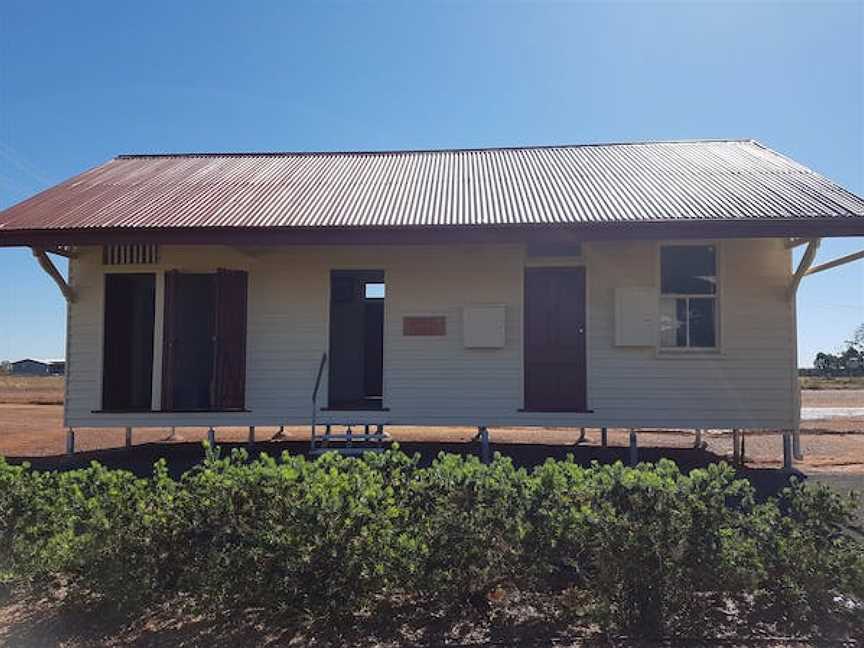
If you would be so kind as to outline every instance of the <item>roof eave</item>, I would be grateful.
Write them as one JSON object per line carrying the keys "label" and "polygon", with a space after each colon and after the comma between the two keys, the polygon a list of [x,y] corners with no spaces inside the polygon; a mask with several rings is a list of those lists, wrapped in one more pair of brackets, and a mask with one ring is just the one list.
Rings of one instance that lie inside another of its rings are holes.
{"label": "roof eave", "polygon": [[202,245],[338,245],[472,243],[517,243],[529,241],[574,242],[597,240],[629,240],[791,237],[814,238],[864,236],[864,215],[860,216],[716,220],[682,219],[671,221],[609,222],[550,225],[485,225],[345,227],[330,226],[318,227],[117,227],[38,229],[0,229],[0,247],[25,246],[47,247],[63,245],[147,244]]}

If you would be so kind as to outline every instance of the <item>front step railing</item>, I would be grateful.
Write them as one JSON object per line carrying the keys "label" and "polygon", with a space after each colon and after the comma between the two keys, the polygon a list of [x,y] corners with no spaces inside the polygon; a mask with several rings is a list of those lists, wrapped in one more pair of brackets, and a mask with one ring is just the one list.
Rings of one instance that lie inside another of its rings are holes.
{"label": "front step railing", "polygon": [[[327,354],[323,353],[320,361],[312,396],[312,406],[310,448],[310,454],[316,455],[329,451],[335,451],[345,455],[356,455],[371,451],[378,452],[383,450],[383,444],[389,440],[389,436],[385,433],[383,425],[376,424],[373,432],[368,424],[363,424],[363,433],[355,433],[351,427],[357,423],[335,423],[331,422],[324,425],[324,434],[318,434],[317,414],[318,410],[317,397],[324,368],[327,361]],[[344,431],[340,433],[333,433],[333,426],[340,427],[344,426]]]}
{"label": "front step railing", "polygon": [[312,395],[311,431],[312,442],[313,450],[316,433],[317,411],[317,397],[324,368],[327,361],[327,354],[325,351],[322,355],[317,373],[314,387]]}
{"label": "front step railing", "polygon": [[[380,424],[372,426],[364,423],[362,432],[355,432],[351,424],[339,423],[329,423],[324,426],[324,434],[318,434],[315,428],[312,432],[310,454],[321,454],[328,451],[334,451],[347,455],[357,455],[366,452],[378,452],[383,451],[385,443],[389,441],[389,436],[384,430],[384,426]],[[333,427],[344,427],[342,432],[334,432]]]}

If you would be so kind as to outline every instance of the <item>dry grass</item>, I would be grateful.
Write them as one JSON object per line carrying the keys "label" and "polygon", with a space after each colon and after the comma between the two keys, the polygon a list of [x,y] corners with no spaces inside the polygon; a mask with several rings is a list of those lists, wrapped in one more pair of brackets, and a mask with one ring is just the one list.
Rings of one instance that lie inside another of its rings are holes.
{"label": "dry grass", "polygon": [[831,378],[810,376],[802,376],[800,379],[802,389],[809,390],[864,390],[864,376],[852,377],[835,377]]}
{"label": "dry grass", "polygon": [[64,397],[64,378],[60,376],[28,376],[0,375],[0,403],[48,405],[62,404]]}

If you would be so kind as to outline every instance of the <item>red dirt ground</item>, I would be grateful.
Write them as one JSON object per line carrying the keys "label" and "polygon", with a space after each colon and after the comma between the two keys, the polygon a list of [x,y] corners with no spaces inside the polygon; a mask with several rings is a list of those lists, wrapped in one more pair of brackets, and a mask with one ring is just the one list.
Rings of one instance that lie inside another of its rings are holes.
{"label": "red dirt ground", "polygon": [[[65,450],[65,431],[62,425],[62,405],[0,404],[0,454],[10,457],[44,457],[62,455]],[[805,472],[823,471],[864,472],[864,418],[823,421],[807,421],[802,424],[802,443],[806,459],[797,466]],[[572,445],[578,437],[577,429],[504,428],[490,430],[492,443],[560,444]],[[427,442],[460,443],[469,441],[476,433],[476,428],[391,427],[387,429],[394,440],[402,442]],[[782,462],[782,444],[780,435],[768,433],[748,433],[746,439],[746,453],[749,466],[763,468],[779,467]],[[81,428],[76,431],[76,450],[85,451],[121,447],[124,442],[123,428]],[[133,444],[156,443],[197,442],[206,439],[206,428],[182,428],[175,439],[168,440],[169,428],[135,429]],[[695,436],[689,431],[639,432],[639,447],[684,448],[692,446]],[[727,431],[709,431],[705,436],[709,451],[720,456],[731,456],[731,438]],[[244,442],[248,434],[247,428],[218,428],[217,440],[221,442]],[[612,429],[609,433],[609,445],[620,447],[628,445],[627,430]],[[295,427],[285,429],[289,441],[302,441],[308,439],[308,427]],[[276,432],[276,428],[257,428],[257,440],[264,442]],[[588,446],[595,446],[600,444],[600,430],[588,429]]]}
{"label": "red dirt ground", "polygon": [[[57,457],[65,452],[65,432],[62,422],[63,377],[0,376],[0,454],[13,458]],[[798,467],[806,472],[821,471],[864,473],[864,415],[859,419],[840,419],[803,422],[802,443],[807,458]],[[492,443],[572,445],[578,437],[578,430],[542,428],[490,429]],[[399,442],[462,443],[469,441],[476,433],[476,428],[389,427],[388,432]],[[782,442],[779,434],[749,433],[746,439],[748,465],[758,468],[780,467],[782,458]],[[802,406],[807,407],[864,407],[864,389],[822,389],[827,383],[823,379],[820,389],[807,389],[802,392]],[[102,450],[121,447],[124,442],[123,428],[108,429],[76,429],[76,451]],[[196,443],[206,439],[206,428],[183,429],[171,440],[167,428],[135,429],[133,440],[135,445],[187,442]],[[652,432],[639,432],[639,446],[647,448],[689,448],[695,440],[691,431]],[[707,450],[718,456],[731,456],[731,439],[727,430],[706,433]],[[221,442],[242,442],[247,439],[247,428],[219,428],[216,438]],[[627,430],[610,430],[609,441],[613,447],[625,447],[628,443]],[[301,442],[308,439],[308,427],[286,428],[287,440]],[[276,428],[258,428],[257,439],[264,442],[276,432]],[[599,429],[588,430],[588,446],[599,446]]]}

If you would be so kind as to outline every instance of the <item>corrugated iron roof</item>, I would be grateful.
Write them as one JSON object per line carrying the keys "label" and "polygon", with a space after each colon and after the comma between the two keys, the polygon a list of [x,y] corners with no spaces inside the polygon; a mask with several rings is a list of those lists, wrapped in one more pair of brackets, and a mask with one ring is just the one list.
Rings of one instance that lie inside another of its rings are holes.
{"label": "corrugated iron roof", "polygon": [[122,155],[0,212],[0,231],[112,228],[284,228],[454,226],[486,226],[723,220],[847,218],[864,216],[864,200],[809,169],[751,140],[743,141],[702,141],[452,150],[370,152]]}

